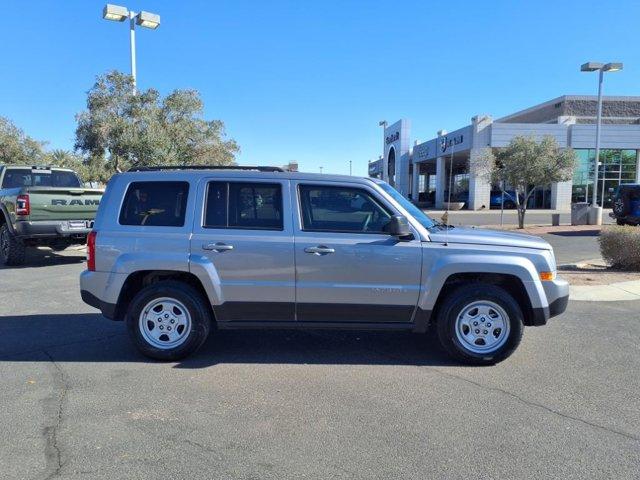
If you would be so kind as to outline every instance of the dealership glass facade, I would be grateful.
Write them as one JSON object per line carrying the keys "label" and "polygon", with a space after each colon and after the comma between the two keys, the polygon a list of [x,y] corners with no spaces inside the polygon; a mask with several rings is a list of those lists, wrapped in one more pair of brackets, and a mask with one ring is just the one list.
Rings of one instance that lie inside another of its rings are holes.
{"label": "dealership glass facade", "polygon": [[[622,183],[634,183],[636,179],[638,162],[636,149],[601,149],[600,154],[600,162],[597,179],[597,194],[600,204],[604,187],[604,208],[610,208],[616,188]],[[578,159],[573,178],[572,202],[591,201],[593,193],[595,149],[576,149],[575,151]]]}

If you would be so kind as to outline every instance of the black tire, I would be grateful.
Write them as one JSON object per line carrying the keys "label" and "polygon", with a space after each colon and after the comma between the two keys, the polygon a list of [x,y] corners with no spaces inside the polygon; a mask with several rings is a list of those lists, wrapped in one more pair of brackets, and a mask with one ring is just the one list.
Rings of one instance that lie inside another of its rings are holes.
{"label": "black tire", "polygon": [[[436,321],[439,340],[444,349],[454,358],[466,364],[481,365],[491,365],[499,362],[510,356],[520,343],[524,331],[522,310],[516,300],[503,288],[490,284],[474,283],[461,286],[448,295],[439,307]],[[472,351],[461,342],[456,332],[456,325],[458,317],[466,307],[475,302],[484,300],[497,304],[506,314],[509,327],[506,339],[497,349],[480,353]]]}
{"label": "black tire", "polygon": [[25,245],[20,239],[15,237],[5,222],[0,227],[0,259],[6,266],[19,266],[25,264],[26,249]]}
{"label": "black tire", "polygon": [[620,219],[616,219],[616,224],[620,226],[622,226],[626,225],[626,222],[624,220]]}
{"label": "black tire", "polygon": [[[168,361],[182,359],[198,350],[206,340],[209,334],[212,320],[210,311],[207,302],[199,292],[188,284],[177,281],[163,281],[143,288],[134,298],[130,304],[126,317],[127,328],[130,338],[138,350],[144,355],[153,359]],[[159,299],[164,297],[176,300],[185,307],[191,320],[191,329],[185,334],[183,343],[171,348],[159,348],[149,341],[142,332],[140,326],[140,316],[146,306],[155,299]]]}

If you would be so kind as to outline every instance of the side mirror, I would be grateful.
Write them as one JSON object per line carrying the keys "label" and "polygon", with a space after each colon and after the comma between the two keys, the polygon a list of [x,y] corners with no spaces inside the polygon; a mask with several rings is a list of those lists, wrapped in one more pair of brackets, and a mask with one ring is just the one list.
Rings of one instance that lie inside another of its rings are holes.
{"label": "side mirror", "polygon": [[393,215],[389,221],[383,228],[384,232],[396,237],[403,238],[413,237],[413,234],[409,226],[409,223],[407,218],[401,215]]}

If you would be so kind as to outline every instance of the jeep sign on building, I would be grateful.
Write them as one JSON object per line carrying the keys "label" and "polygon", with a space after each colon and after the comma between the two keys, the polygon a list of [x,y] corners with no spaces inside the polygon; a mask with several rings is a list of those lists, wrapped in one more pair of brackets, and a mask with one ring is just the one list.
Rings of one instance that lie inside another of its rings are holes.
{"label": "jeep sign on building", "polygon": [[[467,208],[477,210],[489,207],[490,192],[497,188],[483,178],[473,174],[472,165],[484,154],[485,148],[503,148],[516,136],[532,136],[537,139],[547,136],[554,137],[560,146],[574,148],[578,159],[572,180],[539,187],[533,196],[529,207],[568,210],[571,203],[590,200],[594,182],[596,96],[563,96],[496,120],[488,115],[476,115],[471,120],[471,124],[452,132],[438,131],[436,138],[410,146],[410,122],[403,119],[384,128],[384,157],[369,164],[369,175],[389,182],[408,198],[427,207],[441,208],[451,195],[451,201],[464,201]],[[640,163],[637,158],[640,147],[640,97],[604,97],[600,160],[597,178],[598,198],[602,197],[603,188],[605,208],[611,206],[616,187],[622,183],[640,182]]]}

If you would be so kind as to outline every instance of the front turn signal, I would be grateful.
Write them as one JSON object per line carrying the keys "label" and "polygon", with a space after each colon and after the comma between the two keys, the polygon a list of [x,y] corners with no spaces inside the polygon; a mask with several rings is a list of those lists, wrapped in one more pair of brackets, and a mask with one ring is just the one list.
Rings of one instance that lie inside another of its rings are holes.
{"label": "front turn signal", "polygon": [[556,276],[556,272],[540,272],[539,276],[542,281],[551,281],[555,280]]}

